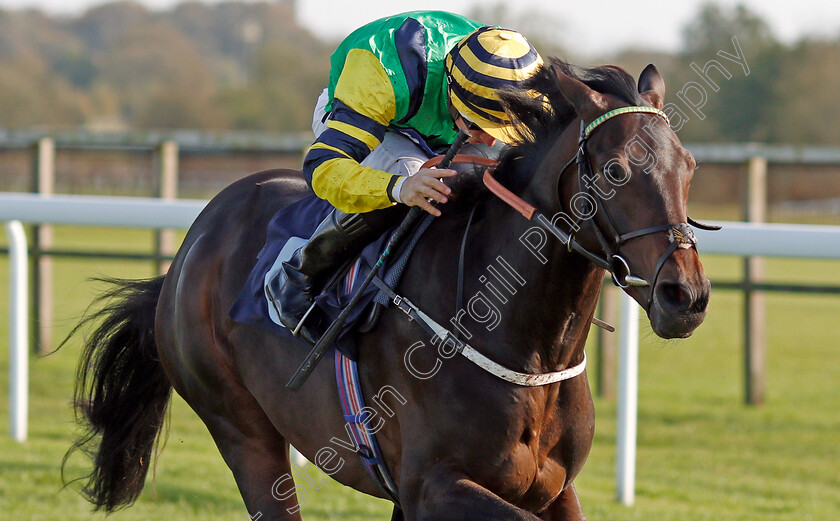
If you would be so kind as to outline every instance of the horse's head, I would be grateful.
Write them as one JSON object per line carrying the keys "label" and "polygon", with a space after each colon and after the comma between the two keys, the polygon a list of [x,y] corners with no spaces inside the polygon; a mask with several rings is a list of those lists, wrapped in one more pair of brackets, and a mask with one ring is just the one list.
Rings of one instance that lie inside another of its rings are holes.
{"label": "horse's head", "polygon": [[[569,246],[611,272],[614,280],[647,311],[654,332],[664,338],[688,337],[705,317],[710,295],[710,285],[699,259],[693,234],[688,224],[687,203],[690,182],[696,165],[693,157],[681,144],[662,110],[665,91],[664,81],[654,66],[650,65],[642,72],[637,86],[629,74],[616,67],[576,70],[561,62],[553,61],[532,84],[546,95],[554,118],[566,120],[565,131],[553,136],[553,144],[534,167],[534,175],[524,193],[540,201],[537,207],[545,213],[550,208],[556,212],[552,221],[559,228],[570,232]],[[531,104],[531,116],[524,115],[523,128],[533,136],[539,119],[549,117],[534,114],[535,105]]]}

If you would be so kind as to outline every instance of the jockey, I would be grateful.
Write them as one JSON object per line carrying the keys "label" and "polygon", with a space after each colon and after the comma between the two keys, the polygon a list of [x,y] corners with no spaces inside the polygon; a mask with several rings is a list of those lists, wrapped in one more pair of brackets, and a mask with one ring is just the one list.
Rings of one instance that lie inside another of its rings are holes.
{"label": "jockey", "polygon": [[496,141],[510,142],[514,127],[499,101],[498,90],[514,89],[543,63],[537,51],[517,32],[483,25],[466,17],[441,11],[417,11],[384,18],[365,25],[348,36],[332,55],[329,83],[317,102],[312,125],[317,139],[305,155],[303,173],[316,195],[332,204],[336,209],[319,225],[307,244],[297,250],[282,268],[274,298],[282,323],[294,331],[331,271],[391,226],[397,225],[409,206],[418,206],[435,216],[441,213],[432,203],[445,203],[451,191],[440,179],[456,174],[453,170],[419,168],[425,161],[453,143],[460,129],[470,133],[469,143],[476,144],[486,156],[495,157],[497,148],[492,148]]}

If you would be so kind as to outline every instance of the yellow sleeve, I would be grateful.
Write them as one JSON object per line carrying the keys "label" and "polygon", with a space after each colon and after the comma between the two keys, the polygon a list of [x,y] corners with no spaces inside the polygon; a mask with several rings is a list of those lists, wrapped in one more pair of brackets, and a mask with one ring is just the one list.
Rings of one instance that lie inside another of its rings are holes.
{"label": "yellow sleeve", "polygon": [[361,213],[390,206],[395,203],[388,197],[387,189],[391,180],[395,175],[368,167],[362,166],[350,158],[336,158],[324,162],[318,169],[312,180],[312,187],[317,196],[327,200],[343,213]]}
{"label": "yellow sleeve", "polygon": [[343,70],[337,82],[333,98],[339,99],[354,111],[370,118],[382,125],[388,126],[395,118],[396,108],[395,94],[390,80],[382,64],[371,51],[360,49],[353,49],[348,53]]}
{"label": "yellow sleeve", "polygon": [[393,88],[381,62],[368,50],[354,49],[349,53],[342,73],[336,85],[332,111],[327,127],[307,153],[304,163],[304,173],[318,196],[327,200],[341,211],[352,213],[364,212],[393,205],[387,191],[395,176],[389,173],[360,165],[366,156],[381,143],[385,132],[394,117],[396,106]]}

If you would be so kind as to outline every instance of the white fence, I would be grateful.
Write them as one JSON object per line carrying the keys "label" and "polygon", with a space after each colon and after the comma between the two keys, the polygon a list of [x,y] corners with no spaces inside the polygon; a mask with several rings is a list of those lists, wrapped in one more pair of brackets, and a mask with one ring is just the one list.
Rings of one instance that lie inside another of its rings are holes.
{"label": "white fence", "polygon": [[[74,196],[42,196],[30,194],[0,193],[0,222],[7,222],[6,228],[9,241],[11,306],[10,311],[10,420],[12,436],[19,441],[26,440],[28,339],[26,251],[26,240],[21,223],[90,225],[147,228],[188,228],[206,204],[202,201],[163,201],[159,199]],[[731,255],[840,259],[840,227],[778,224],[758,224],[726,222],[721,232],[696,231],[701,252]],[[617,455],[617,497],[623,504],[632,505],[634,497],[638,372],[638,335],[639,307],[626,294],[622,300],[619,369]]]}
{"label": "white fence", "polygon": [[29,329],[28,302],[27,243],[22,223],[47,224],[91,225],[146,228],[188,228],[207,203],[203,201],[189,201],[167,202],[153,198],[90,197],[82,196],[44,196],[32,194],[4,193],[0,195],[0,222],[6,222],[6,231],[9,243],[10,273],[10,347],[10,433],[15,440],[22,442],[27,439]]}

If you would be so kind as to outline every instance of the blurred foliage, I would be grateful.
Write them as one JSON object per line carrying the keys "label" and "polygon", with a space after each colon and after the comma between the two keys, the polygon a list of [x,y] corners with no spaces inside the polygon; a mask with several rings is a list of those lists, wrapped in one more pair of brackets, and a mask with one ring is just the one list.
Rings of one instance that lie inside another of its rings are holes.
{"label": "blurred foliage", "polygon": [[227,2],[210,5],[192,1],[183,3],[167,11],[151,11],[134,2],[122,1],[97,6],[76,17],[53,17],[37,10],[0,11],[0,129],[39,126],[86,126],[97,129],[168,128],[307,130],[313,105],[325,82],[332,43],[324,43],[296,24],[293,0],[253,3]]}
{"label": "blurred foliage", "polygon": [[[228,2],[208,4],[190,0],[165,11],[151,11],[131,0],[104,4],[75,17],[54,17],[37,10],[0,11],[0,128],[43,126],[85,126],[96,129],[155,128],[252,129],[270,131],[306,131],[310,126],[312,107],[327,78],[329,55],[337,42],[322,41],[296,23],[294,0],[252,3]],[[668,85],[667,99],[689,117],[680,134],[685,141],[755,141],[836,144],[840,141],[840,107],[835,98],[840,89],[840,38],[781,43],[767,22],[745,6],[702,5],[683,28],[681,49],[675,53],[627,48],[597,62],[618,64],[636,76],[650,62],[657,64]],[[565,21],[534,9],[514,10],[502,3],[475,7],[468,15],[485,22],[512,28],[525,34],[544,56],[557,56],[577,63],[592,64],[592,57],[579,61],[566,50],[573,47]],[[677,94],[693,85],[702,85],[707,97],[698,117]],[[734,36],[748,64],[749,72],[720,53],[736,54]],[[697,71],[705,69],[717,92]],[[713,59],[726,70],[716,69]]]}
{"label": "blurred foliage", "polygon": [[770,110],[773,120],[771,140],[786,142],[828,143],[837,144],[840,140],[840,103],[837,98],[840,91],[840,39],[833,41],[816,41],[804,40],[788,51],[780,63],[779,73],[774,92],[777,102]]}
{"label": "blurred foliage", "polygon": [[[683,51],[679,54],[674,72],[669,74],[671,101],[679,104],[674,95],[689,82],[695,82],[703,87],[709,99],[700,111],[707,118],[702,119],[687,109],[691,120],[681,133],[681,139],[692,141],[770,141],[773,134],[775,104],[779,101],[776,90],[781,64],[789,50],[778,42],[769,25],[756,14],[741,5],[729,8],[710,3],[701,6],[695,18],[683,28]],[[729,58],[742,56],[747,68]],[[699,71],[705,70],[706,80]]]}

